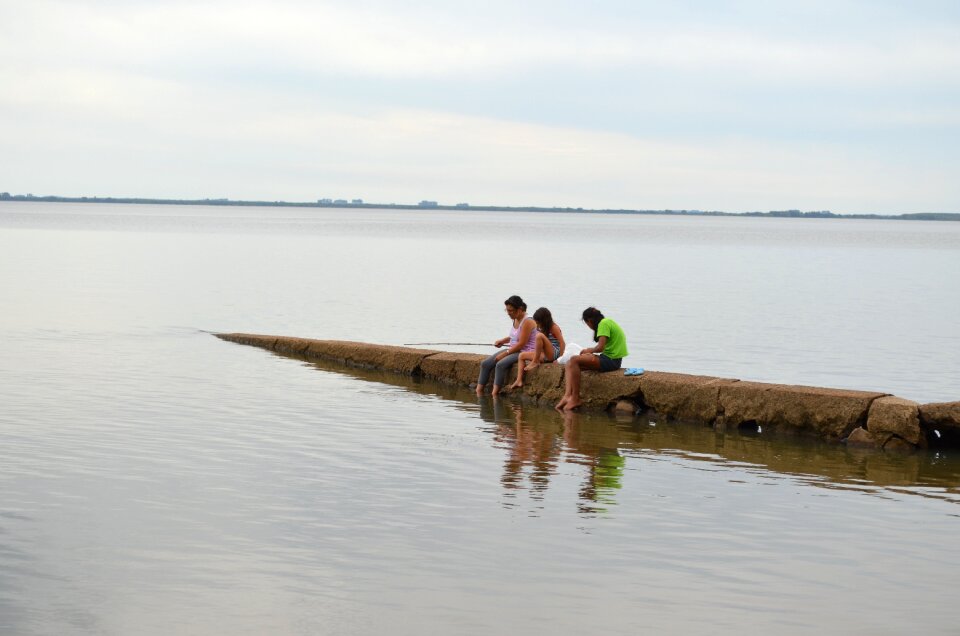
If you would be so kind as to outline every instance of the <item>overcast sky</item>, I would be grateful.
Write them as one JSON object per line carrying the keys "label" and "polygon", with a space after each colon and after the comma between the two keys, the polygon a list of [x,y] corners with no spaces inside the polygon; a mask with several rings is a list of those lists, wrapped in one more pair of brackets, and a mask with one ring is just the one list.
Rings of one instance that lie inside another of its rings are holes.
{"label": "overcast sky", "polygon": [[443,203],[727,210],[799,209],[889,213],[960,210],[960,3],[955,0],[664,2],[468,1],[334,2],[0,0],[0,192],[66,195],[306,200],[328,197],[407,203],[433,198]]}

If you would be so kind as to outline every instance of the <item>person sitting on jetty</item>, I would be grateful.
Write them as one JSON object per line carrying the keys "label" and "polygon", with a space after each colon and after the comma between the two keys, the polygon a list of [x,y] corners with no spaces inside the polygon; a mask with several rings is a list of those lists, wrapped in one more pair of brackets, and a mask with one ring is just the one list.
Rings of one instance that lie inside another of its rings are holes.
{"label": "person sitting on jetty", "polygon": [[621,367],[622,361],[628,354],[625,334],[620,326],[613,320],[604,316],[599,310],[593,307],[589,307],[583,311],[582,319],[586,325],[594,331],[594,340],[597,344],[593,348],[584,348],[578,356],[573,357],[567,362],[565,376],[565,395],[554,407],[558,410],[572,410],[581,406],[580,389],[581,371],[585,369],[606,372],[617,370]]}
{"label": "person sitting on jetty", "polygon": [[541,363],[549,363],[555,361],[564,353],[566,346],[561,329],[553,320],[550,310],[542,306],[533,314],[533,318],[537,325],[536,344],[534,351],[522,352],[518,359],[518,367],[517,380],[508,388],[512,390],[523,386],[523,378],[524,372],[534,369]]}
{"label": "person sitting on jetty", "polygon": [[488,382],[491,371],[495,371],[492,395],[497,396],[500,392],[510,367],[516,362],[522,352],[535,351],[537,335],[534,320],[526,315],[527,306],[519,296],[514,295],[504,301],[506,312],[512,320],[512,328],[508,337],[497,340],[492,344],[499,348],[509,344],[508,349],[489,356],[482,362],[476,390],[478,396],[483,394],[485,386]]}

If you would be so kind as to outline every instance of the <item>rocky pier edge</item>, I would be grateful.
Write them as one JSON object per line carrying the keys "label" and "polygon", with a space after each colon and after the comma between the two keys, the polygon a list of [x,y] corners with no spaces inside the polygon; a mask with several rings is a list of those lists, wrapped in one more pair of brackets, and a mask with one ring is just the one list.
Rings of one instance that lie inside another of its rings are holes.
{"label": "rocky pier edge", "polygon": [[[853,446],[904,451],[929,447],[960,447],[960,402],[921,404],[885,393],[753,382],[734,379],[646,370],[641,376],[624,376],[623,371],[607,373],[584,372],[581,391],[584,409],[634,414],[649,410],[669,419],[696,422],[722,431],[734,429],[808,435]],[[346,366],[377,369],[465,386],[475,383],[485,355],[355,342],[237,333],[213,334],[223,340],[267,349],[283,355],[337,362]],[[564,366],[545,363],[527,374],[521,396],[550,407],[563,396]]]}

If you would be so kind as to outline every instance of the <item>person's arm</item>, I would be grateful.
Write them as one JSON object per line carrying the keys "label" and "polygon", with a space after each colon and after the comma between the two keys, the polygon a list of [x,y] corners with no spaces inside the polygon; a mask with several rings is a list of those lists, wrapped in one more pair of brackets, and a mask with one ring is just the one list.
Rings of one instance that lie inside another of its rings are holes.
{"label": "person's arm", "polygon": [[494,346],[498,348],[502,347],[504,345],[510,341],[509,335],[508,337],[503,338],[499,339],[494,342]]}
{"label": "person's arm", "polygon": [[597,354],[602,353],[605,348],[608,338],[607,336],[600,336],[595,346],[591,348],[584,349],[581,353],[588,354]]}
{"label": "person's arm", "polygon": [[565,351],[565,342],[562,331],[558,325],[554,324],[552,331],[554,336],[557,340],[559,345],[559,356],[563,355]]}
{"label": "person's arm", "polygon": [[511,354],[520,352],[525,344],[529,339],[531,333],[535,322],[532,320],[524,320],[521,326],[516,343],[505,351],[498,354],[497,359],[500,360]]}

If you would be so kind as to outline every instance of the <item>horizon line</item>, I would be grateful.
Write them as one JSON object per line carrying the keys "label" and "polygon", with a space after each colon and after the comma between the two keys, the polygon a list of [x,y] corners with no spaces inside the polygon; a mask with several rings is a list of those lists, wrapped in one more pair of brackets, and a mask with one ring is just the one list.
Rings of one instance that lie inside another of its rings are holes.
{"label": "horizon line", "polygon": [[707,216],[763,216],[793,218],[844,218],[853,219],[960,220],[960,212],[922,212],[891,214],[869,213],[835,213],[829,210],[803,211],[798,209],[733,211],[691,209],[589,208],[566,206],[521,206],[459,203],[455,204],[441,204],[436,201],[425,199],[416,204],[394,203],[372,203],[359,199],[350,200],[322,198],[314,201],[256,200],[231,199],[226,197],[189,199],[185,198],[74,196],[19,194],[0,192],[0,201],[151,204],[182,205],[289,207],[308,207],[342,209],[387,209],[465,211],[510,211],[576,213]]}

